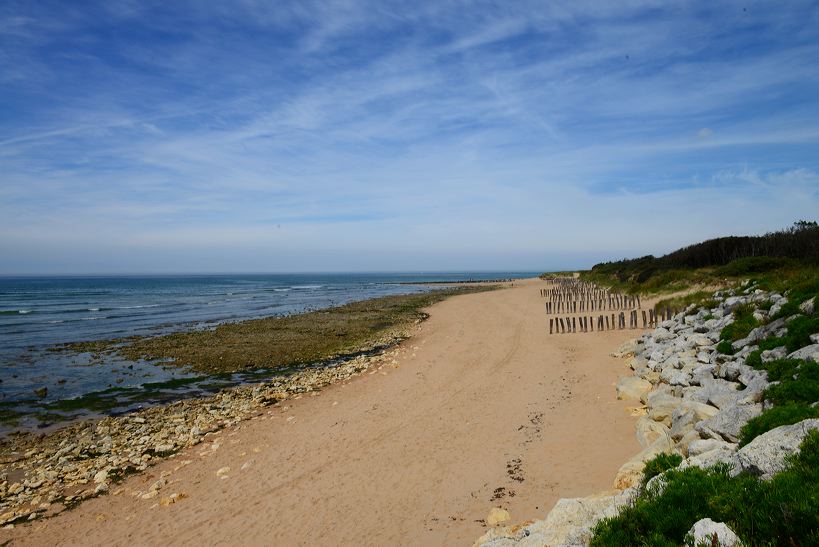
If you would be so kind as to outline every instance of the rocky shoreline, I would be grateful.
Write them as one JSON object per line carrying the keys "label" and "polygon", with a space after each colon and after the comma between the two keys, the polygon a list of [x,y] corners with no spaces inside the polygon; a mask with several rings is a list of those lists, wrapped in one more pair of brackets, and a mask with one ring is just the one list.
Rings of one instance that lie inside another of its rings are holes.
{"label": "rocky shoreline", "polygon": [[[18,523],[53,516],[90,498],[105,494],[125,478],[181,451],[209,440],[209,436],[221,430],[235,427],[241,422],[261,414],[264,408],[294,398],[316,394],[321,388],[394,363],[399,343],[410,335],[410,329],[405,328],[385,335],[369,347],[385,347],[377,353],[341,360],[331,366],[314,368],[306,367],[291,374],[257,384],[227,389],[207,398],[187,399],[165,405],[146,408],[121,416],[80,422],[47,434],[15,433],[0,442],[0,526],[11,527]],[[143,492],[135,493],[145,500],[159,496],[163,484],[161,478]],[[174,503],[171,495],[162,503]]]}
{"label": "rocky shoreline", "polygon": [[[613,482],[613,489],[583,498],[560,499],[544,520],[491,529],[474,544],[486,547],[527,546],[588,545],[595,525],[602,519],[616,516],[620,509],[632,504],[643,489],[662,488],[663,474],[656,476],[643,485],[645,463],[660,454],[677,454],[683,459],[678,468],[698,467],[707,468],[721,463],[727,465],[733,477],[744,472],[766,481],[784,468],[787,456],[799,450],[800,443],[811,430],[819,430],[819,419],[807,419],[792,425],[784,425],[763,433],[744,446],[740,446],[742,427],[773,404],[763,398],[766,388],[776,384],[768,380],[766,372],[746,365],[746,358],[759,349],[757,344],[763,339],[786,334],[788,324],[797,317],[814,315],[814,299],[806,300],[795,315],[774,318],[788,301],[785,296],[756,289],[751,285],[738,294],[734,290],[714,294],[715,307],[697,309],[694,305],[637,339],[623,344],[615,356],[626,358],[633,375],[621,378],[616,387],[618,399],[640,401],[633,411],[641,416],[636,423],[636,436],[643,449],[621,466]],[[722,329],[736,320],[733,312],[742,306],[752,309],[759,326],[743,338],[730,344],[733,354],[725,354],[718,350]],[[712,541],[715,533],[721,545],[736,545],[739,540],[725,524],[702,519],[688,533],[696,541]],[[812,344],[790,352],[783,346],[760,352],[763,363],[782,358],[819,360],[819,339],[815,333],[809,338]]]}

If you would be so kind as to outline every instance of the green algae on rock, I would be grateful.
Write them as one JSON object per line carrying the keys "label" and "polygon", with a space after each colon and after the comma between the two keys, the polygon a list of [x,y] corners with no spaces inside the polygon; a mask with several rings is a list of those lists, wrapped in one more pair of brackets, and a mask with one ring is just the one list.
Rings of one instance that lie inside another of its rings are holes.
{"label": "green algae on rock", "polygon": [[187,366],[196,371],[207,373],[237,372],[250,369],[284,367],[330,359],[397,342],[406,337],[408,327],[424,319],[425,315],[422,309],[451,296],[495,289],[490,285],[451,288],[419,294],[391,296],[350,303],[341,306],[284,317],[273,317],[223,324],[207,330],[172,333],[154,337],[134,338],[96,342],[80,342],[66,345],[61,348],[70,351],[115,352],[130,360],[163,360],[163,364]]}

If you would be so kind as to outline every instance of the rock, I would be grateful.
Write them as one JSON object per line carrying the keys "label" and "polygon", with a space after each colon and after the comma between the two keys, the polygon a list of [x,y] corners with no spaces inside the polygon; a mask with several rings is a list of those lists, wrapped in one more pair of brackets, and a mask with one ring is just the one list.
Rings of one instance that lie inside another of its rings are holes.
{"label": "rock", "polygon": [[689,380],[690,378],[689,374],[678,370],[671,370],[669,367],[663,370],[660,376],[660,380],[669,385],[676,386],[689,386],[690,384]]}
{"label": "rock", "polygon": [[108,470],[105,469],[98,472],[94,475],[93,480],[96,484],[104,483],[107,482],[108,478]]}
{"label": "rock", "polygon": [[685,457],[689,457],[688,450],[689,445],[693,442],[701,439],[700,435],[696,430],[691,430],[684,435],[677,443],[675,447],[675,451],[679,453]]}
{"label": "rock", "polygon": [[680,464],[679,469],[685,469],[691,467],[695,467],[706,468],[711,467],[719,463],[724,463],[733,468],[735,455],[735,450],[720,448],[707,451],[695,456],[689,456]]}
{"label": "rock", "polygon": [[802,303],[799,307],[800,311],[806,315],[812,315],[815,311],[815,301],[816,297],[807,300]]}
{"label": "rock", "polygon": [[768,313],[773,316],[779,313],[784,305],[788,302],[787,298],[782,297],[777,300],[771,307]]}
{"label": "rock", "polygon": [[641,378],[633,376],[628,376],[620,379],[617,384],[616,389],[618,399],[634,399],[638,400],[646,393],[651,390],[653,384]]}
{"label": "rock", "polygon": [[736,350],[743,348],[754,342],[767,338],[770,335],[775,333],[785,325],[785,318],[780,318],[765,325],[763,325],[752,330],[747,337],[732,343],[732,347]]}
{"label": "rock", "polygon": [[738,400],[747,397],[748,393],[738,390],[739,384],[720,379],[713,379],[703,382],[701,396],[707,403],[718,409],[727,407],[736,404]]}
{"label": "rock", "polygon": [[732,451],[736,449],[736,445],[735,444],[713,439],[700,439],[692,442],[688,445],[687,450],[689,457],[693,457],[710,451],[719,449]]}
{"label": "rock", "polygon": [[659,343],[670,340],[674,339],[675,335],[665,328],[663,327],[659,327],[655,329],[652,335],[652,341],[655,343]]}
{"label": "rock", "polygon": [[637,344],[637,340],[631,340],[624,342],[612,356],[617,357],[624,357],[632,355],[636,352],[638,343]]}
{"label": "rock", "polygon": [[711,339],[707,336],[699,334],[689,338],[689,344],[696,348],[710,346],[713,344]]}
{"label": "rock", "polygon": [[714,521],[709,518],[705,518],[696,522],[688,532],[688,534],[693,540],[694,545],[708,544],[707,545],[717,544],[721,547],[737,547],[743,545],[738,537],[726,524]]}
{"label": "rock", "polygon": [[[587,545],[591,537],[591,530],[598,521],[604,518],[615,516],[621,508],[633,502],[637,494],[636,489],[629,489],[622,492],[605,492],[582,498],[560,499],[544,520],[535,522],[524,527],[511,527],[486,534],[476,545],[498,547],[502,545],[517,545],[518,547]],[[504,539],[511,543],[503,543]]]}
{"label": "rock", "polygon": [[769,362],[775,360],[784,358],[787,354],[787,349],[784,345],[770,350],[765,350],[761,352],[761,360],[764,362]]}
{"label": "rock", "polygon": [[668,426],[671,426],[671,417],[673,413],[680,404],[681,399],[667,394],[661,393],[658,394],[650,393],[647,399],[647,405],[649,409],[648,417],[656,421],[661,422]]}
{"label": "rock", "polygon": [[819,419],[808,419],[792,425],[780,426],[757,437],[737,452],[735,472],[745,471],[767,480],[780,471],[784,469],[786,456],[797,452],[802,441],[811,430],[819,430]]}
{"label": "rock", "polygon": [[696,417],[694,412],[680,407],[672,415],[672,426],[669,433],[673,440],[678,441],[686,434],[694,428],[694,424],[699,421]]}
{"label": "rock", "polygon": [[728,381],[736,381],[739,377],[741,373],[741,369],[738,363],[732,362],[724,363],[720,366],[719,371],[719,377],[720,377]]}
{"label": "rock", "polygon": [[726,298],[721,307],[725,313],[729,313],[747,301],[746,297],[738,297],[734,296],[732,297]]}
{"label": "rock", "polygon": [[643,415],[637,422],[636,427],[636,436],[638,441],[644,449],[654,443],[659,437],[669,435],[669,429],[661,423],[655,421]]}
{"label": "rock", "polygon": [[661,473],[654,476],[646,483],[645,488],[645,492],[652,492],[652,495],[657,496],[661,495],[664,491],[667,485],[667,478],[665,473]]}
{"label": "rock", "polygon": [[642,480],[644,467],[646,462],[651,459],[662,453],[673,453],[674,445],[673,441],[667,433],[659,436],[653,443],[639,452],[620,467],[615,477],[613,487],[618,490],[622,490],[639,485]]}
{"label": "rock", "polygon": [[757,404],[750,405],[732,405],[719,410],[717,414],[710,418],[700,422],[695,425],[695,429],[701,433],[716,433],[724,439],[735,443],[739,441],[739,434],[742,427],[751,419],[761,414],[762,410],[761,405]]}
{"label": "rock", "polygon": [[706,363],[696,367],[692,372],[690,383],[693,385],[702,385],[703,382],[714,379],[717,366],[709,363],[706,356]]}
{"label": "rock", "polygon": [[485,521],[488,526],[495,526],[501,523],[506,522],[510,520],[510,515],[507,510],[499,507],[493,507],[485,520]]}
{"label": "rock", "polygon": [[230,467],[226,466],[221,468],[216,472],[217,477],[222,478],[226,478],[229,473],[230,473],[231,469]]}
{"label": "rock", "polygon": [[35,389],[34,392],[39,398],[44,398],[48,395],[48,391],[47,387],[43,387],[41,388]]}
{"label": "rock", "polygon": [[788,359],[797,359],[810,360],[815,362],[819,362],[819,342],[802,348],[788,355]]}

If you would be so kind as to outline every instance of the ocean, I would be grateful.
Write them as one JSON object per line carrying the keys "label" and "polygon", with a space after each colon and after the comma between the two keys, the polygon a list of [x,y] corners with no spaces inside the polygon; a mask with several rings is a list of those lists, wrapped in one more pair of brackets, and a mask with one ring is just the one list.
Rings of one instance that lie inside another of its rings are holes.
{"label": "ocean", "polygon": [[[195,375],[180,367],[126,361],[120,358],[95,359],[91,354],[53,351],[56,346],[64,343],[150,335],[209,327],[220,323],[303,312],[381,296],[422,292],[436,288],[422,282],[500,279],[537,276],[537,272],[449,272],[445,273],[215,275],[50,277],[0,277],[0,434],[16,428],[28,429],[48,426],[69,416],[78,418],[92,411],[79,405],[67,413],[59,401],[82,400],[93,394],[114,394],[122,405],[104,405],[109,413],[130,411],[138,400],[140,405],[193,395],[252,380],[241,375],[181,383],[179,379],[196,379]],[[151,390],[152,399],[139,396],[145,390]]]}

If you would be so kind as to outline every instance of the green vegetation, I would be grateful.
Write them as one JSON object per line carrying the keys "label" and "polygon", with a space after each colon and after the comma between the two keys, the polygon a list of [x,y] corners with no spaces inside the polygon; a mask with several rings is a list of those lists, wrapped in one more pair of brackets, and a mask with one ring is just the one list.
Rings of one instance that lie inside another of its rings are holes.
{"label": "green vegetation", "polygon": [[758,351],[748,357],[747,364],[759,370],[766,370],[769,381],[778,382],[764,391],[763,398],[776,405],[767,409],[759,416],[750,420],[741,430],[740,444],[745,445],[759,435],[780,426],[793,424],[808,418],[819,418],[819,407],[812,406],[819,398],[819,364],[810,361],[790,359],[779,359],[764,363],[760,360]]}
{"label": "green vegetation", "polygon": [[425,317],[422,309],[450,296],[492,290],[493,286],[452,288],[419,294],[392,296],[356,302],[333,308],[285,317],[274,317],[221,325],[211,330],[175,333],[153,337],[70,344],[62,349],[87,352],[116,352],[130,360],[161,360],[207,373],[235,372],[259,368],[277,368],[322,361],[351,354],[400,339],[409,326]]}
{"label": "green vegetation", "polygon": [[750,420],[742,429],[740,434],[741,440],[740,444],[742,447],[758,436],[778,427],[786,425],[791,425],[806,419],[819,418],[819,408],[803,404],[793,403],[772,407],[759,416]]}
{"label": "green vegetation", "polygon": [[643,479],[642,484],[644,486],[654,477],[670,469],[675,468],[682,462],[682,457],[677,454],[668,454],[662,453],[646,463],[643,472]]}
{"label": "green vegetation", "polygon": [[25,415],[9,408],[0,408],[0,424],[11,426],[18,426],[20,418]]}
{"label": "green vegetation", "polygon": [[819,545],[819,432],[811,432],[802,443],[800,452],[788,458],[786,469],[767,482],[745,474],[730,478],[726,465],[706,469],[693,467],[683,470],[671,469],[665,472],[665,488],[644,490],[632,505],[623,509],[618,516],[600,521],[595,528],[591,546],[629,545],[678,546],[686,541],[686,533],[696,521],[706,517],[725,523],[738,534],[745,545]]}
{"label": "green vegetation", "polygon": [[[813,406],[819,399],[819,365],[810,361],[790,359],[778,359],[763,363],[762,352],[783,346],[789,354],[812,343],[809,336],[819,331],[819,314],[801,315],[799,307],[804,301],[816,297],[819,292],[819,278],[813,269],[791,278],[792,286],[783,285],[781,280],[777,282],[781,290],[787,294],[788,302],[772,319],[787,318],[800,314],[785,324],[785,334],[781,336],[772,335],[754,343],[759,347],[745,358],[745,364],[759,370],[766,371],[768,380],[777,383],[764,391],[763,398],[775,405],[768,408],[759,416],[749,421],[742,429],[740,443],[744,445],[763,433],[780,426],[793,424],[805,419],[819,417],[819,407]],[[735,321],[721,331],[721,340],[716,349],[725,355],[734,353],[731,343],[748,335],[759,323],[753,316],[754,307],[746,305],[733,310]]]}
{"label": "green vegetation", "polygon": [[[762,394],[769,406],[760,416],[749,421],[741,431],[741,445],[770,430],[819,416],[819,363],[792,359],[761,360],[763,351],[784,347],[789,354],[811,343],[810,336],[819,331],[819,313],[804,315],[799,308],[807,299],[819,297],[819,226],[812,222],[798,222],[791,229],[759,237],[721,238],[694,245],[658,258],[651,256],[597,265],[589,272],[582,273],[582,278],[627,293],[654,293],[679,290],[699,285],[707,287],[732,287],[746,293],[759,289],[784,294],[788,300],[768,321],[786,318],[785,328],[755,343],[759,347],[745,358],[746,365],[765,372],[773,384]],[[681,459],[664,454],[645,464],[643,490],[636,501],[613,518],[598,523],[592,545],[670,545],[692,544],[685,534],[697,520],[707,517],[727,523],[747,545],[819,545],[819,432],[807,436],[800,453],[790,458],[787,469],[767,482],[745,475],[730,478],[727,467],[675,469]],[[724,354],[734,354],[732,343],[746,337],[763,322],[753,316],[757,309],[770,311],[775,303],[768,301],[733,309],[733,322],[723,328],[717,349]],[[700,308],[714,308],[710,290],[700,290],[658,302],[657,308],[683,309],[693,304]],[[662,488],[645,489],[646,482],[664,472]]]}
{"label": "green vegetation", "polygon": [[[755,328],[759,326],[759,322],[753,315],[755,308],[747,304],[736,307],[732,313],[734,320],[731,324],[725,326],[720,333],[721,343],[718,349],[721,353],[732,354],[733,350],[730,343],[746,337]],[[727,346],[722,342],[728,342]],[[723,351],[724,348],[729,351]]]}
{"label": "green vegetation", "polygon": [[721,267],[715,269],[714,273],[719,276],[732,277],[748,276],[781,269],[791,269],[800,265],[797,261],[789,258],[762,256],[754,256],[735,260]]}
{"label": "green vegetation", "polygon": [[654,307],[655,311],[661,310],[667,308],[681,310],[687,309],[690,305],[694,304],[698,308],[702,308],[711,309],[719,305],[713,296],[713,291],[706,291],[702,290],[678,296],[668,298],[658,301]]}
{"label": "green vegetation", "polygon": [[819,225],[815,222],[799,221],[788,229],[759,236],[731,237],[718,238],[686,247],[658,258],[650,255],[634,259],[628,259],[595,265],[590,272],[584,272],[581,278],[627,293],[652,293],[678,291],[696,285],[722,285],[734,284],[742,277],[760,277],[771,285],[800,275],[806,269],[812,269],[815,275],[819,261]]}

